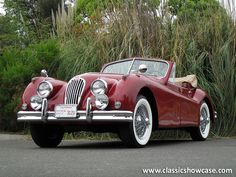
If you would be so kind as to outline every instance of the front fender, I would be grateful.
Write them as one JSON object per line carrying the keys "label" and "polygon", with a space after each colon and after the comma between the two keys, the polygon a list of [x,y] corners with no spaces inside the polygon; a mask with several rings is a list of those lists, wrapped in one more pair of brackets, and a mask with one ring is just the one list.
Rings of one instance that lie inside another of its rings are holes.
{"label": "front fender", "polygon": [[32,111],[32,109],[30,106],[30,100],[32,96],[37,95],[37,90],[38,86],[41,82],[45,80],[50,82],[53,86],[53,91],[50,95],[48,101],[48,108],[49,110],[53,110],[56,103],[63,103],[64,101],[64,94],[60,94],[63,93],[65,93],[66,86],[66,82],[61,81],[53,79],[54,78],[36,77],[35,79],[34,77],[26,88],[23,94],[21,102],[27,104],[27,109],[28,111]]}
{"label": "front fender", "polygon": [[108,94],[110,101],[110,109],[115,109],[115,105],[114,107],[116,101],[120,101],[121,103],[121,107],[120,109],[124,110],[128,110],[133,111],[135,107],[138,94],[142,88],[146,86],[146,84],[142,79],[140,75],[132,74],[131,75],[125,76],[120,80],[110,89]]}

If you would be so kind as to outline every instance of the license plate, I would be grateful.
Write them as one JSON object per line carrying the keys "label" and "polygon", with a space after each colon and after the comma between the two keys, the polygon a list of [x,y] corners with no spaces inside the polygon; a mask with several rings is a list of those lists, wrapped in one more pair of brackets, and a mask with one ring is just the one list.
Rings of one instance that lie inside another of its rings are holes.
{"label": "license plate", "polygon": [[76,118],[77,110],[77,105],[57,105],[55,108],[55,117],[58,118]]}

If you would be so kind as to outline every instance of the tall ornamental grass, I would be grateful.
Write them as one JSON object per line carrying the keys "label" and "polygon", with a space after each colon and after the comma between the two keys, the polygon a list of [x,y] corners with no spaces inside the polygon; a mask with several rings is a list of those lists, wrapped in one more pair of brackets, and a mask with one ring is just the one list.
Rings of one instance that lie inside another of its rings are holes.
{"label": "tall ornamental grass", "polygon": [[98,71],[102,64],[107,62],[135,56],[161,58],[175,61],[177,65],[177,75],[182,76],[192,73],[196,74],[199,81],[199,85],[208,92],[212,99],[218,113],[218,118],[212,129],[212,134],[220,136],[225,136],[236,135],[236,76],[235,72],[236,68],[236,27],[234,21],[221,6],[204,8],[202,11],[196,11],[194,16],[183,14],[175,16],[171,15],[168,4],[165,4],[161,10],[156,6],[145,3],[141,5],[134,1],[126,2],[117,6],[112,3],[112,7],[103,9],[103,16],[109,17],[109,20],[90,19],[79,23],[74,21],[73,25],[69,24],[68,28],[61,25],[67,25],[62,21],[72,16],[75,20],[77,15],[74,10],[73,15],[68,15],[61,10],[59,15],[55,19],[55,29],[57,33],[57,37],[61,44],[60,49],[58,76],[62,79],[69,79],[74,75],[88,71]]}

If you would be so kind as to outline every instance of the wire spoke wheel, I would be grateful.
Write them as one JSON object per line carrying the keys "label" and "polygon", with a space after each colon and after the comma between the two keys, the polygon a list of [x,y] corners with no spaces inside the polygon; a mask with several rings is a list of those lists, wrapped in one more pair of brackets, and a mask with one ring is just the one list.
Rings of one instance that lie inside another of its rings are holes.
{"label": "wire spoke wheel", "polygon": [[120,137],[123,142],[127,145],[131,147],[144,147],[149,141],[151,136],[153,124],[152,113],[151,107],[148,101],[144,96],[140,95],[139,95],[137,99],[137,103],[136,103],[134,111],[133,120],[127,127],[123,127],[120,132]]}
{"label": "wire spoke wheel", "polygon": [[190,134],[193,140],[199,141],[203,141],[207,139],[208,135],[209,135],[211,122],[210,121],[210,111],[208,106],[206,102],[202,102],[201,107],[200,105],[199,120],[199,127],[193,128],[191,129]]}
{"label": "wire spoke wheel", "polygon": [[135,116],[134,117],[135,130],[137,135],[139,139],[142,139],[144,136],[146,132],[147,134],[149,127],[150,129],[150,121],[147,109],[145,106],[146,105],[140,105],[137,110],[137,112]]}
{"label": "wire spoke wheel", "polygon": [[200,123],[199,127],[201,134],[203,138],[207,138],[209,134],[210,128],[210,114],[209,109],[206,103],[204,103],[201,105],[200,112]]}
{"label": "wire spoke wheel", "polygon": [[139,99],[135,107],[135,109],[133,119],[133,132],[136,140],[138,144],[142,145],[146,145],[148,142],[150,138],[152,131],[152,113],[151,108],[149,102],[143,97]]}

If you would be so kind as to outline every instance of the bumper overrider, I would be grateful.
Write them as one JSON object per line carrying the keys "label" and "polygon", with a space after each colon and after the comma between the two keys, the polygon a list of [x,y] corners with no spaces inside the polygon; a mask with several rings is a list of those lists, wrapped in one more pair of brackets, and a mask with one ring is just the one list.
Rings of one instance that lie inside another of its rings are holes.
{"label": "bumper overrider", "polygon": [[84,111],[81,110],[77,111],[77,113],[76,118],[59,118],[55,117],[55,112],[53,111],[49,111],[47,110],[48,106],[48,103],[46,98],[44,99],[43,100],[42,107],[41,111],[19,111],[17,114],[17,121],[20,122],[45,122],[43,123],[50,122],[89,122],[87,123],[96,122],[132,122],[133,116],[133,112],[129,111],[116,110],[106,111],[105,110],[101,111],[94,110],[93,112],[91,109],[91,99],[89,98],[87,99],[86,110]]}

